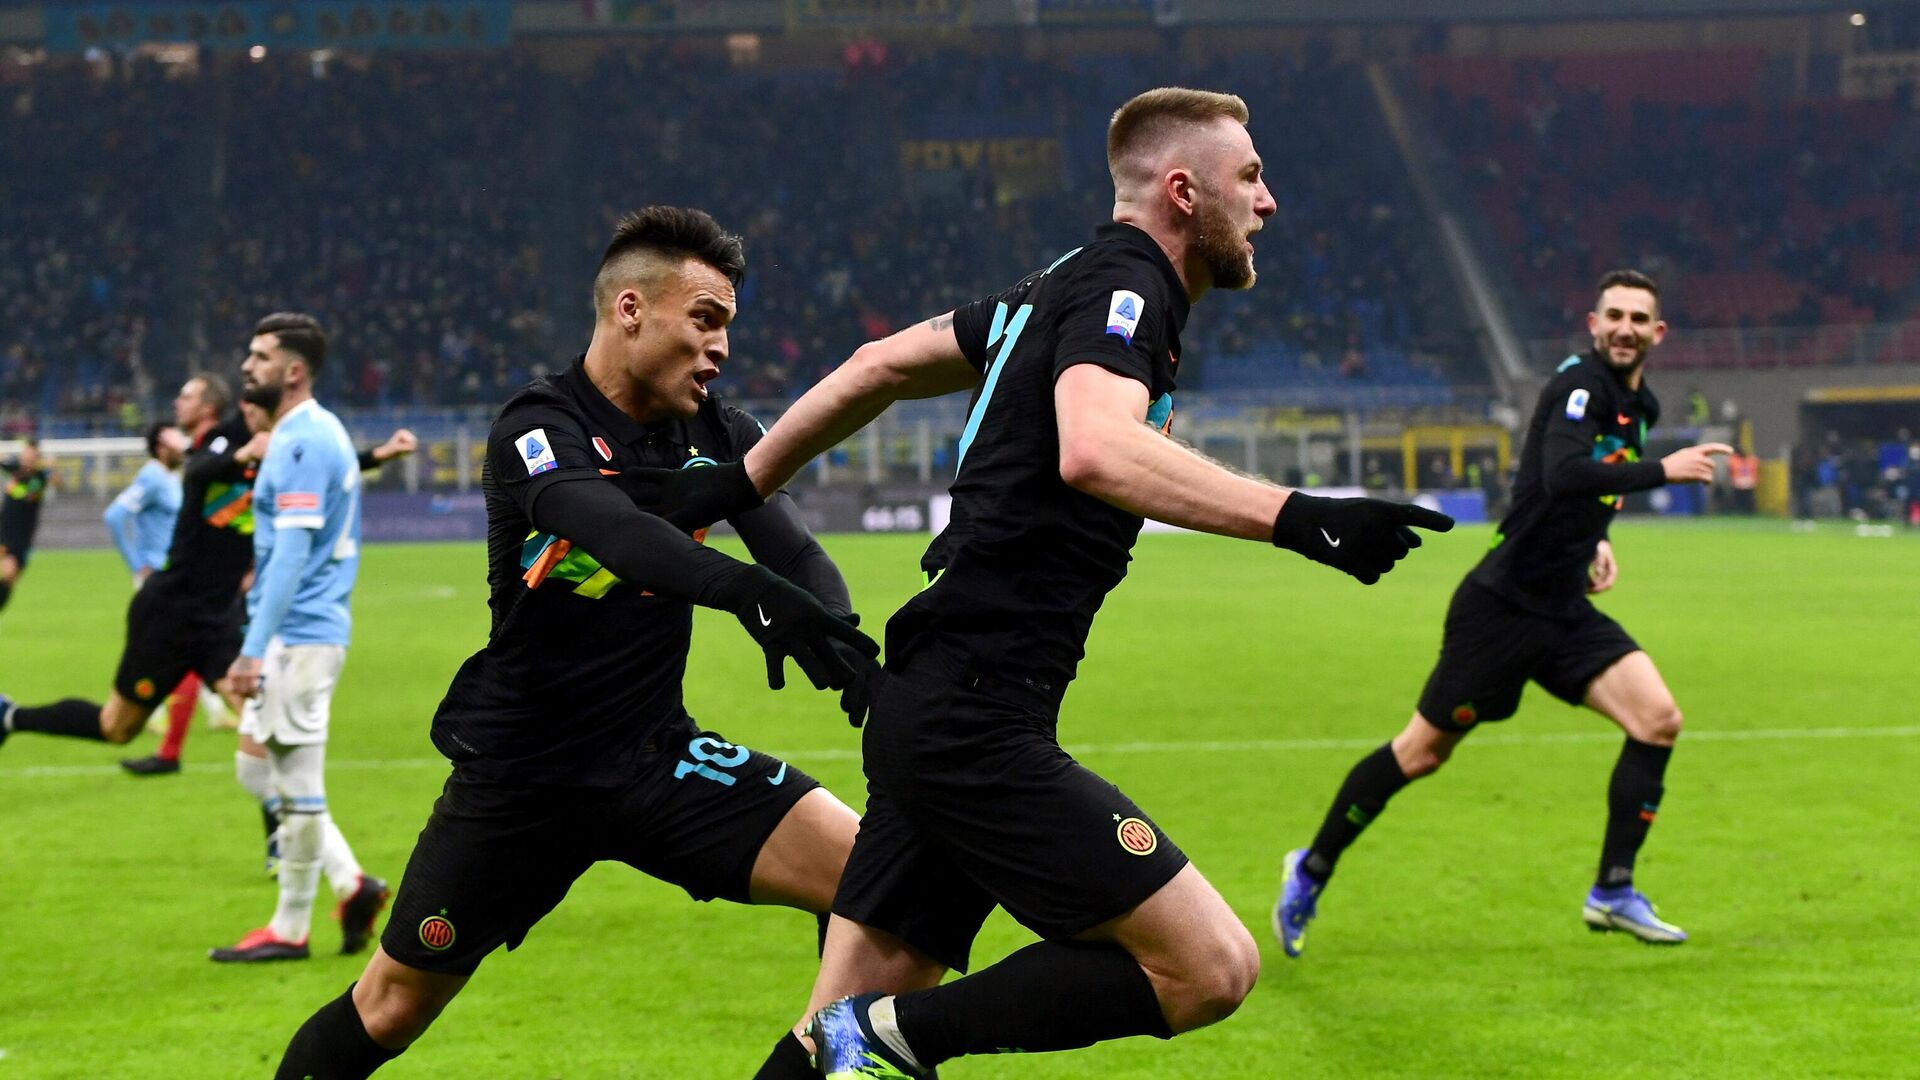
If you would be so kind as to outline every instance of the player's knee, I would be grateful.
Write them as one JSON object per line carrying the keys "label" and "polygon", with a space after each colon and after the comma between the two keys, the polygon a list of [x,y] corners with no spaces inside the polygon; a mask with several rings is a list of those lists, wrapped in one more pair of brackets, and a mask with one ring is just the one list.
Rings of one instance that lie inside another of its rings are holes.
{"label": "player's knee", "polygon": [[447,1003],[446,999],[423,988],[389,980],[368,986],[364,997],[356,986],[355,1005],[369,1037],[382,1046],[391,1049],[405,1048],[421,1036],[437,1018]]}
{"label": "player's knee", "polygon": [[1170,1027],[1177,1033],[1195,1029],[1221,1021],[1234,1013],[1251,992],[1259,974],[1260,960],[1257,944],[1242,924],[1236,920],[1220,928],[1204,948],[1196,951],[1172,998],[1162,1002]]}
{"label": "player's knee", "polygon": [[1669,746],[1675,743],[1682,730],[1683,716],[1676,703],[1668,701],[1650,711],[1641,721],[1641,731],[1636,737],[1641,741],[1660,746]]}
{"label": "player's knee", "polygon": [[140,732],[142,725],[141,718],[116,714],[108,711],[102,711],[100,722],[103,740],[110,744],[123,745],[132,741]]}
{"label": "player's knee", "polygon": [[1395,759],[1403,774],[1409,779],[1418,779],[1435,773],[1450,757],[1453,748],[1452,741],[1426,741],[1396,740],[1393,746]]}

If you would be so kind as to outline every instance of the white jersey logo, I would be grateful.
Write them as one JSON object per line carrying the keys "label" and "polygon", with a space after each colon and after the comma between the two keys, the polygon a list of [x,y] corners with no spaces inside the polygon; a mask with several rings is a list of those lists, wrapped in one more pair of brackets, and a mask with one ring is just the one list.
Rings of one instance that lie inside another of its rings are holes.
{"label": "white jersey logo", "polygon": [[1572,391],[1567,401],[1565,414],[1568,419],[1578,421],[1584,418],[1590,398],[1590,392],[1583,387]]}
{"label": "white jersey logo", "polygon": [[557,468],[557,461],[544,429],[534,429],[515,439],[515,444],[530,476]]}
{"label": "white jersey logo", "polygon": [[1112,293],[1106,324],[1106,333],[1119,336],[1129,344],[1138,326],[1144,306],[1143,298],[1135,292],[1119,290]]}

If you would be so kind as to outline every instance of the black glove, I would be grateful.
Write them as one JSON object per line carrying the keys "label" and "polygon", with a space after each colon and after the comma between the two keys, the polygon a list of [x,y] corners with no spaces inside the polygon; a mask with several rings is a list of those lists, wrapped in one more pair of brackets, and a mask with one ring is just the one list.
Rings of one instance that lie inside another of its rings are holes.
{"label": "black glove", "polygon": [[1324,498],[1295,491],[1287,497],[1275,521],[1272,542],[1278,547],[1293,550],[1313,560],[1340,570],[1367,584],[1374,584],[1412,549],[1421,546],[1421,539],[1411,526],[1445,533],[1455,525],[1451,517],[1422,507],[1368,498]]}
{"label": "black glove", "polygon": [[[833,648],[854,671],[853,680],[841,691],[840,706],[847,716],[849,724],[856,729],[862,728],[870,713],[873,684],[882,670],[876,659],[868,655],[852,644],[835,639],[831,643]],[[849,625],[857,627],[861,618],[856,614],[851,614],[844,619]]]}
{"label": "black glove", "polygon": [[636,467],[625,469],[613,478],[613,482],[641,509],[652,513],[690,532],[762,505],[763,501],[751,481],[743,461],[723,464],[676,469]]}
{"label": "black glove", "polygon": [[723,595],[721,605],[732,611],[766,654],[769,687],[776,690],[785,688],[784,659],[791,656],[817,689],[846,689],[854,683],[855,671],[847,656],[848,652],[869,659],[879,654],[879,645],[855,628],[854,624],[828,611],[813,595],[761,567],[752,565]]}

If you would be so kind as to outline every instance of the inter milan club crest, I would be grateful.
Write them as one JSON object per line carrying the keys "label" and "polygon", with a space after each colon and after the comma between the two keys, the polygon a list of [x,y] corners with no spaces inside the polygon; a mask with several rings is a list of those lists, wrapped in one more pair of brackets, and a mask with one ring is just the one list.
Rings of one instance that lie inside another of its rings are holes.
{"label": "inter milan club crest", "polygon": [[1158,838],[1152,827],[1138,817],[1129,817],[1120,822],[1117,828],[1117,837],[1121,846],[1130,854],[1146,856],[1157,850]]}
{"label": "inter milan club crest", "polygon": [[592,436],[592,443],[595,449],[604,460],[611,461],[612,456],[609,446],[601,436]]}
{"label": "inter milan club crest", "polygon": [[443,914],[429,916],[422,921],[419,928],[419,939],[424,946],[435,951],[445,951],[455,942],[455,929],[450,920]]}

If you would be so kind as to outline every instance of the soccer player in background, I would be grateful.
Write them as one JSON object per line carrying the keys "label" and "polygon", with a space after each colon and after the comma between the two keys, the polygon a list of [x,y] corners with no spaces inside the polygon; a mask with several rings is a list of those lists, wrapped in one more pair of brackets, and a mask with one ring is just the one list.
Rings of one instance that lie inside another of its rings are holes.
{"label": "soccer player in background", "polygon": [[49,470],[53,461],[41,455],[37,440],[28,437],[18,457],[0,462],[0,472],[7,473],[7,483],[0,491],[0,609],[4,609],[10,598],[14,587],[27,566],[38,525],[43,500],[51,479]]}
{"label": "soccer player in background", "polygon": [[850,717],[864,717],[864,678],[878,647],[854,629],[846,584],[783,494],[730,519],[757,562],[740,563],[638,507],[622,487],[626,470],[644,465],[702,473],[744,455],[763,435],[756,421],[707,392],[728,357],[728,330],[746,261],[739,241],[700,211],[653,206],[621,220],[592,286],[596,323],[587,352],[564,371],[530,383],[503,406],[492,428],[483,483],[489,518],[490,636],[457,673],[433,721],[432,738],[454,767],[412,854],[381,943],[358,982],[312,1015],[294,1034],[276,1076],[325,1080],[365,1077],[417,1040],[495,948],[516,948],[593,862],[617,859],[694,896],[826,912],[859,823],[851,810],[799,770],[701,728],[683,706],[682,687],[694,603],[732,613],[766,653],[770,685],[782,686],[784,657],[793,656],[815,685],[841,688]]}
{"label": "soccer player in background", "polygon": [[268,436],[251,434],[237,413],[222,419],[233,401],[226,383],[213,375],[198,375],[186,381],[174,403],[177,426],[192,439],[182,471],[182,502],[165,566],[149,576],[128,607],[126,640],[111,690],[104,704],[71,697],[45,706],[18,706],[0,693],[0,742],[12,733],[32,732],[124,744],[138,734],[164,695],[191,671],[205,683],[218,683],[239,651],[244,614],[240,587],[252,564],[252,472],[265,451]]}
{"label": "soccer player in background", "polygon": [[[1275,210],[1238,96],[1165,88],[1137,96],[1114,114],[1107,137],[1115,194],[1114,218],[1086,244],[1004,291],[866,346],[804,395],[736,469],[650,477],[663,512],[689,523],[756,500],[900,399],[973,390],[973,404],[959,444],[951,522],[922,560],[929,584],[888,622],[886,668],[875,684],[863,749],[870,798],[839,892],[808,1014],[759,1074],[762,1078],[811,1076],[802,1037],[811,1038],[817,1070],[830,1078],[931,1076],[936,1065],[959,1055],[1067,1050],[1136,1034],[1165,1038],[1221,1020],[1237,1008],[1258,976],[1258,947],[1232,910],[1164,832],[1119,789],[1074,761],[1056,741],[1057,715],[1098,607],[1123,576],[1144,517],[1293,550],[1372,583],[1421,542],[1408,526],[1448,529],[1447,516],[1372,499],[1322,499],[1238,474],[1168,437],[1182,333],[1191,305],[1211,289],[1245,289],[1255,281],[1252,237]],[[1044,938],[986,969],[940,986],[946,969],[967,970],[972,939],[996,904]]]}
{"label": "soccer player in background", "polygon": [[168,546],[181,501],[181,486],[177,471],[184,456],[186,441],[184,435],[165,423],[154,423],[147,432],[146,443],[150,457],[137,472],[133,480],[112,500],[102,518],[118,553],[129,568],[136,589],[165,564]]}
{"label": "soccer player in background", "polygon": [[349,602],[359,563],[360,471],[352,441],[339,420],[313,397],[314,383],[325,361],[327,340],[316,319],[300,313],[275,313],[258,322],[243,366],[245,399],[272,417],[272,436],[254,484],[254,577],[247,596],[247,623],[242,647],[226,674],[229,691],[247,700],[240,724],[241,739],[264,751],[269,783],[281,810],[278,904],[270,922],[208,955],[221,963],[307,958],[308,933],[323,853],[330,884],[341,899],[342,953],[362,949],[388,893],[384,881],[364,874],[328,813],[323,773],[331,699],[345,660],[350,634]]}
{"label": "soccer player in background", "polygon": [[1659,419],[1659,403],[1643,378],[1647,353],[1665,337],[1656,282],[1636,270],[1614,270],[1601,278],[1596,306],[1587,318],[1593,348],[1564,362],[1538,399],[1521,455],[1511,508],[1496,532],[1493,546],[1456,589],[1447,612],[1440,657],[1404,730],[1351,768],[1311,845],[1285,856],[1283,890],[1272,914],[1273,929],[1289,957],[1302,953],[1307,925],[1341,855],[1383,811],[1389,799],[1409,782],[1435,772],[1476,725],[1512,716],[1530,679],[1569,704],[1584,704],[1621,727],[1626,737],[1608,788],[1608,814],[1597,877],[1582,907],[1583,920],[1595,931],[1620,930],[1649,943],[1684,943],[1685,932],[1660,918],[1634,883],[1634,863],[1663,798],[1663,778],[1683,717],[1653,661],[1622,628],[1588,600],[1615,585],[1619,569],[1607,533],[1623,495],[1675,483],[1706,483],[1714,476],[1712,456],[1732,449],[1716,442],[1683,448],[1658,461],[1643,461],[1646,432]]}
{"label": "soccer player in background", "polygon": [[[190,441],[179,429],[160,422],[149,427],[146,440],[150,459],[142,465],[132,482],[115,497],[104,513],[104,523],[115,546],[132,575],[136,593],[153,573],[163,567],[182,499],[179,469]],[[197,675],[189,671],[174,689],[170,699],[168,726],[160,749],[151,757],[121,761],[122,768],[136,775],[165,775],[179,772],[179,756],[198,699],[202,696],[202,684]]]}

